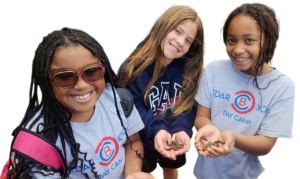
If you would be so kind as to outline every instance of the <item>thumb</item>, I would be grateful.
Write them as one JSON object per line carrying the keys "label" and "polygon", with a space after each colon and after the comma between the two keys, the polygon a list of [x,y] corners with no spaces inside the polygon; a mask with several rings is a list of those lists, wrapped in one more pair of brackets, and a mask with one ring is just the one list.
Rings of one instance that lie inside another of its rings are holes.
{"label": "thumb", "polygon": [[196,133],[195,138],[194,144],[195,142],[195,144],[200,142],[200,139],[203,135],[201,131],[200,130]]}
{"label": "thumb", "polygon": [[224,140],[223,139],[224,143],[224,147],[225,151],[228,151],[230,147],[231,146],[232,146],[234,142],[233,135],[225,135],[230,133],[227,132],[227,131],[223,133],[222,132],[222,137]]}

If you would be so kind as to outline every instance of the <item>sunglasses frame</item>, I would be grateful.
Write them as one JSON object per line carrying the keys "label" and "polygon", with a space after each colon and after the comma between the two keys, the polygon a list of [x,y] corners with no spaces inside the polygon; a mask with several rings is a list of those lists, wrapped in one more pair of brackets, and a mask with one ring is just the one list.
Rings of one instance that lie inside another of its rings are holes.
{"label": "sunglasses frame", "polygon": [[[63,71],[59,71],[53,74],[54,75],[49,75],[50,80],[55,83],[56,86],[61,89],[74,87],[77,83],[80,76],[86,83],[92,84],[98,81],[103,78],[104,78],[105,70],[105,66],[104,66],[100,63],[96,63],[98,64],[87,65],[89,66],[84,67],[82,71],[78,74],[77,72],[70,70]],[[70,72],[74,73],[77,78],[76,77],[76,81],[73,85],[66,87],[62,87],[58,86],[55,80],[55,76],[58,74],[64,73],[66,72]],[[83,74],[86,69],[92,68],[95,67],[100,67],[102,70],[102,77],[98,80],[92,82],[88,82],[83,76]]]}

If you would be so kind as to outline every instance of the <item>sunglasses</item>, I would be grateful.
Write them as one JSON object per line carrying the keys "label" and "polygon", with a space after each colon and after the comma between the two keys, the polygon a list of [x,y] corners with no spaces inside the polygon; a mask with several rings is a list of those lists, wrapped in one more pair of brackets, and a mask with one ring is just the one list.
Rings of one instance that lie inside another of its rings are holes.
{"label": "sunglasses", "polygon": [[105,69],[105,67],[100,63],[96,64],[90,65],[84,68],[81,73],[78,74],[74,71],[69,70],[67,71],[59,71],[53,74],[53,76],[50,76],[49,74],[51,81],[53,81],[55,83],[58,88],[70,88],[76,85],[79,77],[83,77],[81,78],[86,82],[90,84],[92,84],[96,82],[104,77]]}

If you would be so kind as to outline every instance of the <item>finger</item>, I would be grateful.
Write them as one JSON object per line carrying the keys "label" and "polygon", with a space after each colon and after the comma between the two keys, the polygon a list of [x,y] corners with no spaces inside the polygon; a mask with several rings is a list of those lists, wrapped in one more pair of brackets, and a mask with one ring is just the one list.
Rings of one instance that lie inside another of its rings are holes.
{"label": "finger", "polygon": [[220,154],[210,148],[207,148],[205,153],[206,153],[207,156],[214,157],[218,157],[219,155]]}

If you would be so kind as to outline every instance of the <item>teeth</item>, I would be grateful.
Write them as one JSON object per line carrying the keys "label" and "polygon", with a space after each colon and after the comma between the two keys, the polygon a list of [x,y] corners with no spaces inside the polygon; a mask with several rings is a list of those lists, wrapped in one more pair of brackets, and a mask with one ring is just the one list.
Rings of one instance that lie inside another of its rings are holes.
{"label": "teeth", "polygon": [[170,44],[173,49],[178,52],[179,50],[171,44]]}
{"label": "teeth", "polygon": [[241,62],[247,60],[249,58],[236,58],[236,60]]}
{"label": "teeth", "polygon": [[90,93],[87,94],[82,96],[73,96],[74,98],[79,99],[86,99],[87,98],[92,94]]}

